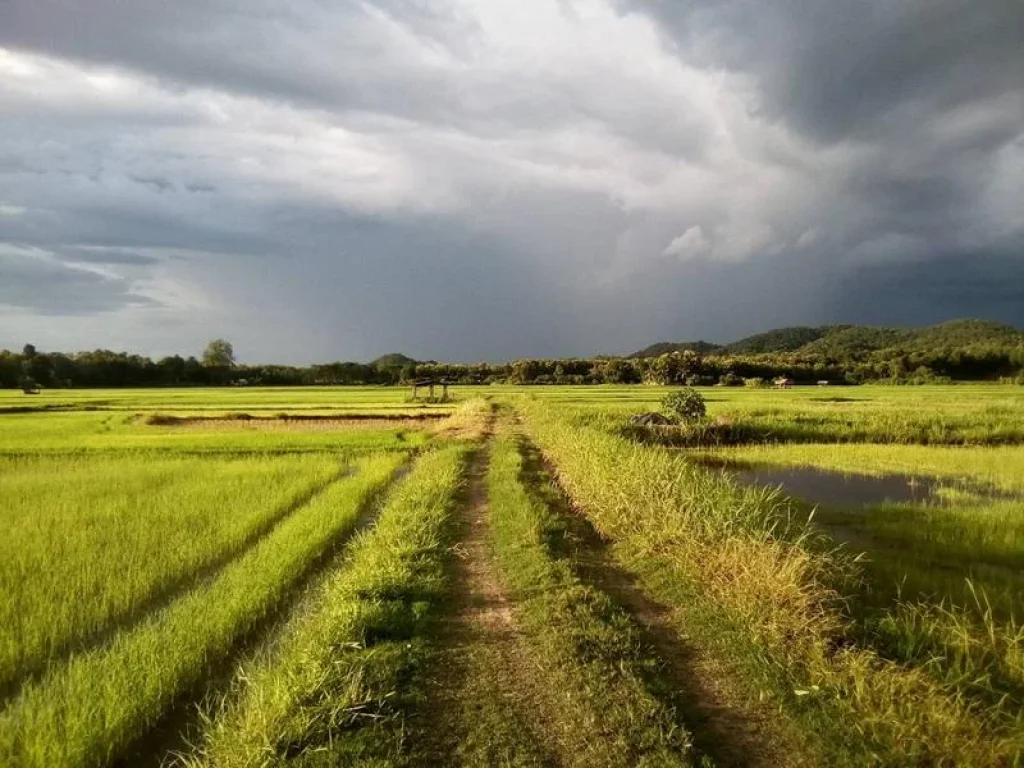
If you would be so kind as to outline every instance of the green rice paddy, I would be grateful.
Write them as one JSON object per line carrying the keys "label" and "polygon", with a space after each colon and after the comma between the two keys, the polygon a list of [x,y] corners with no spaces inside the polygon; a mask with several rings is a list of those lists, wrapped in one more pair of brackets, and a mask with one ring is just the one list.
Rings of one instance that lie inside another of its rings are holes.
{"label": "green rice paddy", "polygon": [[[257,388],[49,391],[33,396],[0,390],[0,759],[10,766],[193,765],[420,765],[915,764],[1010,765],[1021,759],[1024,738],[1024,389],[1010,385],[702,389],[718,439],[672,441],[626,428],[629,415],[657,408],[666,389],[646,386],[454,387],[452,404],[413,403],[400,388]],[[921,500],[847,505],[818,503],[787,488],[745,484],[729,468],[761,466],[857,476],[925,478],[939,490]]]}

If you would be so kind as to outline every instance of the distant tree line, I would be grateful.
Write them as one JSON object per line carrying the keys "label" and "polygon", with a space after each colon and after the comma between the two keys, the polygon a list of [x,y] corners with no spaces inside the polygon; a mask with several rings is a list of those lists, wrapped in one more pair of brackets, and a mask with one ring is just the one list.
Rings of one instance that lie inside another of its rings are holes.
{"label": "distant tree line", "polygon": [[340,362],[302,366],[237,364],[230,343],[220,338],[210,343],[200,358],[175,355],[155,360],[144,356],[106,350],[71,353],[41,352],[28,343],[20,353],[0,350],[0,387],[13,388],[196,386],[391,385],[428,377],[466,384],[620,384],[762,386],[781,376],[799,383],[843,383],[884,382],[900,384],[1003,379],[1024,383],[1024,346],[999,344],[914,350],[894,348],[849,354],[817,353],[705,354],[689,349],[639,358],[527,359],[504,363],[477,363],[471,364],[418,362],[401,355],[388,355],[370,363]]}

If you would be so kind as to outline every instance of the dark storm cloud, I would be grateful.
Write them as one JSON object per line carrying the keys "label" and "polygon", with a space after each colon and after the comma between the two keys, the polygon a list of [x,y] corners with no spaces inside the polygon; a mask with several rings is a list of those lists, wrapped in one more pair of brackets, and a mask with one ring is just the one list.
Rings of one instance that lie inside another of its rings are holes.
{"label": "dark storm cloud", "polygon": [[[122,346],[162,352],[197,350],[211,334],[231,337],[243,359],[310,361],[402,350],[416,356],[461,359],[630,351],[658,338],[729,338],[781,324],[866,321],[910,324],[975,314],[1024,324],[1024,45],[1024,6],[1016,0],[766,0],[589,0],[528,4],[481,0],[378,1],[164,0],[0,0],[0,310],[5,314],[0,346],[22,343],[29,330],[64,346]],[[59,315],[91,313],[89,325]]]}
{"label": "dark storm cloud", "polygon": [[[767,0],[682,1],[624,0],[619,7],[648,15],[657,21],[670,50],[681,59],[702,67],[721,68],[746,77],[755,95],[752,105],[756,112],[791,129],[811,143],[807,150],[843,148],[852,156],[830,179],[866,216],[844,242],[847,247],[889,231],[925,237],[931,246],[961,240],[992,176],[1004,171],[1007,161],[1020,157],[1024,123],[1024,4],[1014,0],[868,0]],[[844,210],[831,212],[844,219]]]}
{"label": "dark storm cloud", "polygon": [[[1014,0],[830,0],[622,0],[623,8],[649,13],[659,21],[677,54],[698,64],[756,74],[761,109],[824,142],[849,137],[869,139],[888,132],[894,120],[914,119],[1004,97],[1019,98],[1024,80],[1024,46],[1020,45],[1024,22],[1024,4]],[[983,149],[1005,141],[1020,130],[1004,123],[1002,130],[977,132],[969,143]]]}
{"label": "dark storm cloud", "polygon": [[1021,257],[1019,252],[1012,255],[980,254],[970,258],[943,258],[930,260],[926,263],[878,265],[860,271],[856,278],[834,292],[836,317],[848,317],[855,312],[865,322],[879,324],[899,324],[904,313],[910,312],[923,323],[935,323],[956,317],[981,317],[1019,325],[1021,321],[1021,308],[1024,304],[1024,282],[1021,278]]}

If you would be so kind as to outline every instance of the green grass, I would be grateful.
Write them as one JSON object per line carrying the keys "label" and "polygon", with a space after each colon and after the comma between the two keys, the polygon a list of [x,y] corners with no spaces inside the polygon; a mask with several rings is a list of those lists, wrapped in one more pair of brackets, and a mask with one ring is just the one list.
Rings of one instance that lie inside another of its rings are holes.
{"label": "green grass", "polygon": [[535,403],[524,406],[531,434],[558,466],[562,483],[603,534],[619,542],[625,562],[648,576],[649,587],[671,599],[685,598],[696,604],[684,612],[694,624],[690,632],[733,637],[733,641],[717,648],[725,663],[745,669],[749,680],[772,692],[773,701],[798,725],[803,722],[829,763],[859,764],[873,753],[884,763],[949,761],[956,764],[994,765],[1020,754],[1022,734],[1002,731],[1000,714],[977,708],[927,672],[889,663],[867,648],[848,645],[854,636],[839,597],[829,585],[846,585],[856,573],[851,564],[826,550],[800,522],[800,516],[776,495],[738,486],[720,475],[694,465],[676,452],[637,445],[595,428],[582,426],[574,414]]}
{"label": "green grass", "polygon": [[[851,549],[864,549],[872,566],[888,568],[893,583],[903,582],[910,566],[930,566],[935,572],[933,578],[904,585],[903,595],[951,597],[960,596],[966,599],[954,599],[960,605],[971,602],[965,582],[969,579],[993,593],[997,588],[1004,592],[998,603],[999,614],[1024,613],[1024,519],[1019,501],[1000,501],[988,503],[960,504],[950,507],[935,505],[878,505],[859,512],[818,511],[815,520],[827,530],[838,528],[837,538],[852,534]],[[955,588],[940,589],[939,585],[950,582]],[[986,588],[990,581],[993,591]]]}
{"label": "green grass", "polygon": [[446,590],[445,562],[448,520],[460,482],[467,449],[465,445],[440,449],[419,459],[410,475],[390,494],[376,525],[353,543],[345,560],[304,605],[275,642],[268,645],[237,672],[231,692],[209,713],[196,750],[182,762],[197,766],[277,765],[286,762],[299,765],[390,764],[401,760],[403,722],[420,686],[413,679],[421,670],[432,618]]}
{"label": "green grass", "polygon": [[709,453],[717,459],[746,464],[816,468],[829,471],[871,475],[908,474],[938,478],[949,485],[940,487],[936,501],[919,504],[878,504],[858,511],[818,508],[814,520],[853,550],[868,553],[868,568],[879,593],[892,595],[898,584],[904,597],[945,599],[961,606],[973,603],[973,589],[984,590],[1001,616],[1024,616],[1024,577],[1019,576],[1024,562],[1024,520],[1019,499],[988,498],[963,487],[963,482],[1012,494],[1024,494],[1024,449],[1019,446],[993,447],[970,447],[836,444],[804,445],[780,445],[718,449]]}
{"label": "green grass", "polygon": [[148,426],[131,413],[57,412],[45,413],[0,415],[0,456],[20,456],[34,454],[68,455],[102,453],[178,454],[192,455],[265,453],[269,454],[335,452],[352,455],[377,450],[402,450],[424,444],[428,439],[424,431],[403,426],[382,429],[378,426],[337,430],[252,431],[235,428],[229,424],[218,430],[211,429],[195,430],[174,426]]}
{"label": "green grass", "polygon": [[[818,508],[814,520],[852,552],[861,552],[864,580],[851,595],[850,606],[859,636],[889,658],[926,669],[934,677],[983,702],[1014,723],[1014,730],[1024,727],[1017,719],[1024,702],[1024,635],[1019,626],[1024,613],[1024,517],[1020,500],[991,500],[954,485],[940,489],[938,502],[923,504],[879,504],[857,511]],[[719,458],[789,466],[809,466],[834,471],[881,475],[896,472],[933,476],[953,483],[965,481],[1020,494],[1024,475],[1024,451],[1019,447],[874,446],[825,444],[805,445],[752,446],[715,452]]]}
{"label": "green grass", "polygon": [[452,405],[428,405],[407,402],[410,389],[406,387],[219,387],[88,389],[48,389],[38,395],[26,396],[19,390],[0,390],[0,410],[19,408],[56,408],[122,410],[154,410],[174,412],[206,411],[219,412],[256,410],[289,411],[393,411],[451,410]]}
{"label": "green grass", "polygon": [[356,522],[368,501],[386,483],[403,459],[400,455],[388,454],[359,460],[355,477],[340,480],[292,515],[245,554],[224,567],[208,582],[200,585],[102,647],[73,657],[24,689],[0,715],[0,764],[23,766],[102,766],[119,756],[160,720],[176,702],[227,660],[242,639],[274,613],[306,574]]}
{"label": "green grass", "polygon": [[[801,387],[787,390],[716,387],[699,389],[705,397],[710,418],[723,420],[733,428],[722,430],[732,442],[843,442],[957,444],[987,445],[1024,443],[1024,387],[982,384],[917,387],[868,386],[848,387]],[[589,387],[536,387],[502,388],[503,395],[513,391],[550,403],[577,408],[579,418],[606,425],[619,426],[629,414],[658,409],[661,399],[673,388],[663,387],[606,385]]]}
{"label": "green grass", "polygon": [[0,542],[0,691],[6,692],[17,675],[42,668],[48,660],[70,652],[118,623],[129,622],[156,599],[188,586],[194,573],[239,550],[346,469],[336,457],[321,455],[305,457],[244,458],[209,460],[165,458],[145,461],[129,458],[0,458],[0,521],[6,533]]}
{"label": "green grass", "polygon": [[569,553],[567,521],[558,517],[548,478],[537,468],[527,469],[519,442],[506,433],[495,441],[487,478],[493,549],[501,572],[517,604],[517,616],[536,658],[535,671],[544,690],[563,692],[555,737],[578,764],[600,766],[663,766],[691,764],[690,739],[657,681],[660,671],[652,650],[644,646],[630,620],[604,594],[580,580]]}
{"label": "green grass", "polygon": [[[786,390],[720,387],[702,388],[711,418],[721,417],[744,427],[744,440],[820,442],[824,441],[950,444],[1015,444],[1024,442],[1024,387],[986,383],[919,387],[866,386],[802,387]],[[433,405],[407,403],[409,388],[399,387],[231,387],[221,388],[70,390],[48,390],[37,396],[25,396],[14,390],[0,390],[0,419],[14,418],[3,411],[20,408],[96,409],[100,424],[103,419],[129,415],[157,411],[175,414],[276,413],[422,413],[451,411],[457,404]],[[610,414],[616,417],[656,408],[670,388],[628,385],[596,385],[592,386],[458,386],[451,389],[458,401],[484,396],[503,398],[526,394],[554,404],[577,406],[593,414]]]}
{"label": "green grass", "polygon": [[[1020,760],[1024,734],[1024,634],[1020,622],[1024,534],[1020,503],[973,495],[971,484],[1024,492],[1024,388],[992,385],[809,388],[786,390],[705,388],[710,416],[728,438],[748,442],[710,452],[741,461],[880,474],[895,472],[942,478],[944,505],[879,505],[860,514],[822,508],[809,528],[806,507],[770,489],[741,487],[692,460],[689,451],[629,441],[622,429],[628,414],[655,409],[668,390],[656,387],[456,387],[466,407],[409,405],[405,388],[243,388],[0,392],[0,684],[10,698],[0,713],[0,765],[98,766],[157,751],[153,730],[226,683],[235,659],[247,661],[205,724],[194,760],[215,765],[431,762],[416,718],[436,703],[423,700],[425,665],[436,662],[433,623],[452,574],[442,568],[450,508],[467,446],[447,443],[479,435],[487,409],[475,396],[512,403],[523,415],[531,439],[556,463],[559,481],[649,597],[671,608],[671,625],[705,656],[737,708],[771,712],[775,744],[791,763],[1008,765]],[[624,613],[589,583],[568,517],[528,450],[505,435],[497,441],[489,474],[493,557],[506,584],[535,676],[570,705],[554,715],[511,708],[470,659],[462,712],[441,707],[430,722],[479,719],[460,755],[499,755],[503,742],[522,744],[540,727],[579,762],[605,765],[692,759],[654,654]],[[262,431],[229,423],[197,429],[144,423],[155,412],[185,416],[455,413],[446,424]],[[399,463],[421,447],[429,449],[391,497],[378,527],[338,554],[338,547]],[[515,754],[520,763],[545,762],[546,744]],[[329,483],[349,463],[359,474]],[[307,586],[329,556],[335,566]]]}

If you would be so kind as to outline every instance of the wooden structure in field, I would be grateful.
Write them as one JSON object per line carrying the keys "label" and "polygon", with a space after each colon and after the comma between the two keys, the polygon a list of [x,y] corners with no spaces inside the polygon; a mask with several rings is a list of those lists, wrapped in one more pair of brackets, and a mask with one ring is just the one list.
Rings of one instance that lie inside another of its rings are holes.
{"label": "wooden structure in field", "polygon": [[444,402],[448,400],[448,391],[449,381],[445,379],[424,378],[413,381],[412,386],[412,399],[417,400],[419,391],[425,388],[428,389],[428,401],[435,401],[435,387],[440,386],[442,391],[441,395],[440,402]]}

